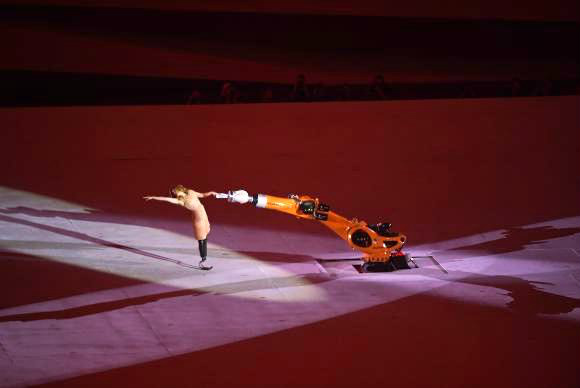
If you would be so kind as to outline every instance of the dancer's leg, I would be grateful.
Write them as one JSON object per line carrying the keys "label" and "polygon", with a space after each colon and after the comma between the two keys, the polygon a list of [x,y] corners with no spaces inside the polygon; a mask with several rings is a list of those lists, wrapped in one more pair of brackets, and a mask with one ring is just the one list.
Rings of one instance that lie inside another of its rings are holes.
{"label": "dancer's leg", "polygon": [[202,264],[206,260],[207,256],[207,238],[202,240],[198,240],[198,244],[199,252],[201,259],[199,266],[203,269],[210,269],[213,267],[209,266],[207,267]]}
{"label": "dancer's leg", "polygon": [[199,253],[202,260],[203,261],[206,259],[207,255],[207,237],[206,239],[200,240],[198,240]]}

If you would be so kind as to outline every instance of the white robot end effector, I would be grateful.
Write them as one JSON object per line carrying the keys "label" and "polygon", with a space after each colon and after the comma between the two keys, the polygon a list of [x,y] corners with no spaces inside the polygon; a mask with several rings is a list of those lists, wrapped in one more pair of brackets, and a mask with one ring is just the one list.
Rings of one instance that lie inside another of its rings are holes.
{"label": "white robot end effector", "polygon": [[227,199],[229,203],[230,202],[240,203],[241,204],[245,204],[249,202],[252,202],[252,196],[249,195],[247,191],[243,190],[239,190],[231,191],[231,190],[226,193],[218,193],[215,198],[222,199]]}

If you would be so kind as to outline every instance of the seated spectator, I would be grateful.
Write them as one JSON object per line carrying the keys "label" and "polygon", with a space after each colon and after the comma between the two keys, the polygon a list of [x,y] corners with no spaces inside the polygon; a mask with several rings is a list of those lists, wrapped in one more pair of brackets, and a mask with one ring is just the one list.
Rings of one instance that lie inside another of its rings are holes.
{"label": "seated spectator", "polygon": [[187,104],[200,104],[201,102],[202,97],[200,92],[199,91],[194,89],[190,95],[187,101]]}
{"label": "seated spectator", "polygon": [[522,84],[519,78],[513,78],[511,84],[511,96],[515,97],[520,96],[523,94],[522,91]]}
{"label": "seated spectator", "polygon": [[228,81],[226,81],[222,86],[221,92],[220,93],[220,97],[222,102],[227,104],[232,103],[237,103],[239,98],[240,93],[239,92],[232,82]]}
{"label": "seated spectator", "polygon": [[313,90],[313,100],[318,101],[324,101],[329,99],[329,97],[326,85],[324,83],[320,83],[316,85],[315,86]]}
{"label": "seated spectator", "polygon": [[310,100],[311,95],[308,87],[305,80],[305,76],[303,74],[299,74],[293,88],[292,94],[291,96],[293,101],[306,101]]}
{"label": "seated spectator", "polygon": [[371,100],[385,100],[391,98],[391,91],[389,86],[385,82],[383,76],[379,74],[375,76],[368,90],[367,94],[367,98]]}
{"label": "seated spectator", "polygon": [[544,80],[537,83],[533,93],[534,96],[548,96],[553,94],[553,83],[549,80]]}

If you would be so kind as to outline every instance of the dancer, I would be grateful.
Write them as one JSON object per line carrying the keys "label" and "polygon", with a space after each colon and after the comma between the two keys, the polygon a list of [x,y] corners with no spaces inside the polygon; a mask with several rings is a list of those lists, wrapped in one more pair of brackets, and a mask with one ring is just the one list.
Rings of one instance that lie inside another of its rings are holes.
{"label": "dancer", "polygon": [[206,211],[199,199],[217,195],[217,193],[212,191],[204,193],[200,193],[187,188],[182,185],[179,185],[171,190],[172,197],[148,196],[143,197],[146,201],[155,200],[167,202],[184,207],[192,212],[192,220],[194,237],[198,240],[199,253],[201,258],[198,268],[205,270],[211,270],[213,266],[203,266],[207,256],[207,237],[210,231],[210,225]]}

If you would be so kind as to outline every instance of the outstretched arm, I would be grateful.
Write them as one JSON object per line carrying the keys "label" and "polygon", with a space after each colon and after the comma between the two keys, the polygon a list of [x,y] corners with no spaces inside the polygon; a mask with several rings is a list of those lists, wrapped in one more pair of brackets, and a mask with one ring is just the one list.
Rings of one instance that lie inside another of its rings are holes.
{"label": "outstretched arm", "polygon": [[198,197],[199,198],[205,198],[211,196],[216,196],[217,194],[217,193],[213,191],[209,191],[211,192],[201,193],[196,192],[196,194]]}
{"label": "outstretched arm", "polygon": [[183,205],[183,204],[179,199],[170,197],[150,196],[146,196],[144,197],[143,197],[146,201],[153,200],[168,202],[177,205]]}

